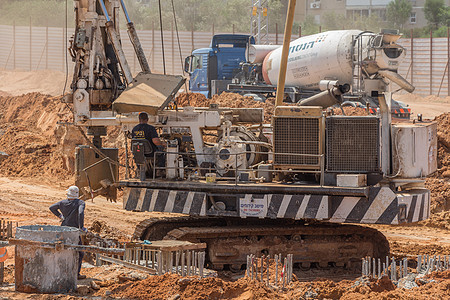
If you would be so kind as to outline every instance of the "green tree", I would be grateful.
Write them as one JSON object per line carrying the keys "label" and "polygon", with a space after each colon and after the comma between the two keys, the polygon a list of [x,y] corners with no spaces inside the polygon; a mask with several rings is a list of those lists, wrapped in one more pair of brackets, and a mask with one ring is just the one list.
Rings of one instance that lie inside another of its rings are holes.
{"label": "green tree", "polygon": [[407,0],[394,0],[388,4],[386,14],[387,20],[398,29],[402,29],[406,21],[407,21],[411,14],[412,8],[412,3]]}
{"label": "green tree", "polygon": [[332,13],[326,13],[322,16],[321,21],[322,26],[323,30],[337,30],[344,29],[346,24],[348,25],[349,24],[345,16],[343,15],[337,14],[334,12],[330,12]]}
{"label": "green tree", "polygon": [[320,25],[316,24],[314,17],[311,15],[307,15],[304,21],[301,25],[302,29],[302,36],[308,35],[315,34],[319,32],[319,26]]}
{"label": "green tree", "polygon": [[438,28],[441,24],[448,23],[448,13],[447,15],[448,9],[443,1],[445,0],[426,0],[424,7],[424,13],[430,27],[434,30]]}

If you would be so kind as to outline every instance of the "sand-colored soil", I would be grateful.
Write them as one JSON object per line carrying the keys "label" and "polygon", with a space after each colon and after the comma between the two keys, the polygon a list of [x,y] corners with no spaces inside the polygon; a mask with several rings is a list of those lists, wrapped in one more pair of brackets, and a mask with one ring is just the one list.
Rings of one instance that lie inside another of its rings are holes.
{"label": "sand-colored soil", "polygon": [[[0,91],[16,96],[28,93],[35,92],[57,96],[61,95],[63,93],[65,78],[65,74],[59,71],[47,70],[41,70],[29,72],[30,71],[4,71],[0,71]],[[70,83],[71,76],[68,76],[68,84],[66,88],[68,91]]]}

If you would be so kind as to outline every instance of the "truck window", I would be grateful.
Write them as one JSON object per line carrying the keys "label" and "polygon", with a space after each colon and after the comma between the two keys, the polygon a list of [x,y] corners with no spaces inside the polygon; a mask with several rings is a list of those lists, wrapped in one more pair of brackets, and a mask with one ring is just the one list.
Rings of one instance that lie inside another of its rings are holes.
{"label": "truck window", "polygon": [[202,69],[202,55],[194,55],[192,59],[192,70],[198,69]]}

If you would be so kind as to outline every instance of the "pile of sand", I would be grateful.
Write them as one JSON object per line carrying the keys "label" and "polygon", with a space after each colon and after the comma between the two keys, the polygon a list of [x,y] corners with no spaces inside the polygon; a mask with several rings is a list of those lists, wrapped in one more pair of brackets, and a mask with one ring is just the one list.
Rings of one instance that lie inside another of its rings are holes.
{"label": "pile of sand", "polygon": [[[71,115],[66,106],[60,101],[60,97],[55,97],[35,93],[32,93],[17,97],[9,96],[0,97],[0,107],[4,108],[0,114],[0,151],[7,153],[8,157],[0,162],[0,174],[8,176],[33,177],[47,177],[66,178],[73,173],[73,152],[74,136],[63,127],[57,125],[57,121],[70,121]],[[72,157],[71,162],[65,153]]]}
{"label": "pile of sand", "polygon": [[437,123],[438,151],[438,171],[426,180],[426,186],[431,192],[432,201],[431,204],[431,212],[433,213],[450,210],[450,186],[449,182],[450,178],[450,113],[446,113],[434,118]]}
{"label": "pile of sand", "polygon": [[[359,278],[353,281],[343,280],[336,282],[324,279],[319,279],[308,282],[293,281],[284,291],[278,287],[268,287],[263,283],[256,281],[252,281],[245,277],[232,282],[217,278],[205,278],[201,279],[190,277],[183,278],[173,274],[166,274],[162,276],[150,276],[144,280],[134,281],[111,285],[107,288],[112,292],[111,296],[118,298],[135,299],[236,299],[355,299],[429,299],[431,294],[435,298],[444,299],[450,297],[450,277],[448,272],[433,273],[417,287],[413,289],[398,288],[386,277],[379,279]],[[95,295],[102,295],[103,290]],[[432,278],[433,282],[429,282]]]}
{"label": "pile of sand", "polygon": [[206,278],[200,279],[192,277],[184,278],[178,275],[168,274],[161,276],[150,276],[142,281],[130,282],[120,284],[110,287],[113,297],[128,299],[170,299],[175,295],[179,295],[181,299],[276,299],[285,298],[259,282],[250,282],[245,279],[241,279],[234,282],[225,281],[218,278]]}
{"label": "pile of sand", "polygon": [[247,96],[245,97],[239,94],[223,92],[219,95],[214,95],[211,99],[207,99],[203,94],[195,93],[184,93],[179,95],[175,100],[179,107],[191,106],[196,107],[207,107],[211,104],[217,104],[221,107],[238,108],[264,108],[264,123],[270,123],[274,108],[275,98],[269,98],[264,102],[256,101],[251,97]]}
{"label": "pile of sand", "polygon": [[346,106],[348,107],[338,108],[334,108],[333,110],[333,114],[336,115],[343,115],[342,110],[343,110],[345,115],[348,116],[367,116],[368,114],[366,109],[359,107],[350,107]]}
{"label": "pile of sand", "polygon": [[[85,145],[86,141],[75,126],[69,124],[72,120],[73,116],[68,106],[61,102],[61,98],[37,93],[31,93],[20,96],[0,96],[0,107],[5,108],[0,111],[0,150],[9,155],[0,161],[0,175],[7,176],[56,178],[61,179],[72,179],[75,164],[74,153],[77,145]],[[119,127],[110,127],[104,142],[104,147],[119,147],[120,162],[125,163],[124,137]],[[123,178],[126,170],[120,167],[120,172]]]}

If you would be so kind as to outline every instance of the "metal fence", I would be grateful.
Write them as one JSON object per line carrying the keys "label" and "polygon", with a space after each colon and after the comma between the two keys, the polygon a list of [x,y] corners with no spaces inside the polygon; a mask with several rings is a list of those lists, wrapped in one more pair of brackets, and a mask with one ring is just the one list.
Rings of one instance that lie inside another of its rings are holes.
{"label": "metal fence", "polygon": [[[43,69],[50,69],[65,72],[66,42],[75,30],[69,27],[67,37],[63,28],[0,25],[0,69],[38,70]],[[401,39],[399,43],[407,49],[407,55],[400,68],[399,73],[406,78],[416,86],[416,93],[424,96],[432,94],[443,96],[450,95],[450,80],[449,71],[450,43],[449,38],[431,38]],[[183,31],[179,32],[180,49],[178,45],[177,33],[173,30],[163,32],[165,49],[166,69],[167,74],[183,74],[182,65],[185,57],[189,55],[193,49],[209,46],[212,37],[216,32],[205,32]],[[161,44],[161,36],[159,30],[140,30],[138,34],[149,61],[150,66],[153,72],[162,73],[164,68]],[[121,32],[123,48],[133,73],[140,72],[139,64],[125,30]],[[269,34],[269,43],[277,44],[282,42],[282,34]],[[73,66],[69,56],[68,61],[70,74]],[[293,36],[293,40],[299,36]]]}

